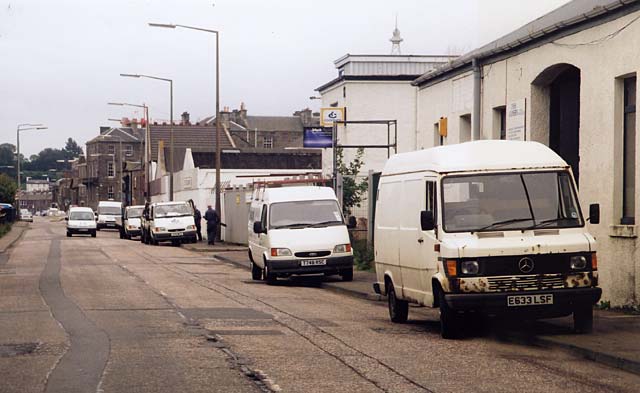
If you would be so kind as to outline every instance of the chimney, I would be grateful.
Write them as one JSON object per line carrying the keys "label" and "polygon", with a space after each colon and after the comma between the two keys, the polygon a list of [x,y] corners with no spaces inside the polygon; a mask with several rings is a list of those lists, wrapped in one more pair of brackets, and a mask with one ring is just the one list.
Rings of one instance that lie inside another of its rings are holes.
{"label": "chimney", "polygon": [[[224,107],[222,111],[220,111],[220,121],[221,125],[229,129],[230,125],[230,118],[231,114],[228,107]],[[214,125],[215,127],[215,122]]]}
{"label": "chimney", "polygon": [[248,127],[247,116],[247,111],[244,102],[241,102],[239,113],[240,117],[238,120],[238,122],[242,124],[244,127]]}
{"label": "chimney", "polygon": [[190,125],[190,117],[189,113],[185,111],[186,112],[183,112],[181,116],[182,120],[182,125]]}
{"label": "chimney", "polygon": [[300,117],[302,122],[304,126],[311,126],[313,122],[312,121],[313,114],[311,109],[307,108],[303,109],[303,110],[295,112],[294,115]]}
{"label": "chimney", "polygon": [[100,129],[100,135],[102,135],[111,129],[111,127],[107,126],[101,126]]}

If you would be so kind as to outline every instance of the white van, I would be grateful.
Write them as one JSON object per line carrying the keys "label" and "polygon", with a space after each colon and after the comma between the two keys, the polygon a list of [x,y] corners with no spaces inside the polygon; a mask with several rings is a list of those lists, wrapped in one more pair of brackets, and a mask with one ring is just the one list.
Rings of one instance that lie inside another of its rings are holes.
{"label": "white van", "polygon": [[353,254],[347,229],[334,190],[328,187],[306,186],[297,187],[259,188],[254,191],[249,216],[248,230],[249,256],[252,263],[252,278],[257,281],[263,277],[268,284],[273,284],[280,277],[304,274],[339,274],[344,281],[351,281],[353,277]]}
{"label": "white van", "polygon": [[395,155],[387,162],[380,179],[376,206],[375,241],[376,292],[388,295],[389,316],[394,323],[407,321],[409,302],[440,308],[441,335],[445,338],[454,338],[460,333],[461,317],[469,313],[503,314],[532,319],[573,315],[576,332],[588,332],[592,329],[593,305],[600,299],[595,240],[585,229],[585,222],[599,223],[599,204],[590,205],[590,218],[583,218],[570,166],[548,147],[535,142],[499,141],[476,141]]}
{"label": "white van", "polygon": [[141,242],[148,244],[158,245],[158,242],[169,241],[175,246],[184,243],[197,243],[196,228],[194,218],[194,212],[191,206],[188,202],[180,201],[172,202],[156,202],[146,206],[142,215],[142,227]]}
{"label": "white van", "polygon": [[133,206],[128,206],[123,210],[122,221],[122,225],[120,229],[120,239],[130,239],[136,236],[140,236],[141,232],[141,218],[145,205],[135,205]]}
{"label": "white van", "polygon": [[98,203],[97,214],[97,230],[103,229],[103,228],[120,229],[122,223],[121,219],[122,213],[122,203],[114,201],[101,201]]}
{"label": "white van", "polygon": [[88,207],[73,207],[69,209],[68,216],[64,218],[67,221],[66,232],[67,237],[70,237],[74,234],[80,234],[91,235],[92,237],[96,237],[96,225],[94,213],[92,209]]}

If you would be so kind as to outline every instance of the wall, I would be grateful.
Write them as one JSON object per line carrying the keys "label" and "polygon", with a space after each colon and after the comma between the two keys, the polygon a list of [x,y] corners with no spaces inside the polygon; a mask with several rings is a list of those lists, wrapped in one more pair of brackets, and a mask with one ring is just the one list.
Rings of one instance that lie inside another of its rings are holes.
{"label": "wall", "polygon": [[[620,97],[616,93],[616,78],[640,71],[640,23],[634,23],[615,37],[597,45],[581,45],[604,37],[620,29],[640,14],[637,12],[561,39],[557,44],[549,43],[483,67],[481,122],[482,138],[495,138],[493,108],[526,98],[526,125],[528,139],[548,143],[548,110],[541,87],[531,84],[549,67],[562,63],[572,64],[581,70],[580,113],[580,201],[584,211],[590,203],[601,203],[601,225],[588,225],[588,230],[597,238],[600,279],[604,300],[609,300],[614,305],[638,304],[640,297],[640,267],[637,237],[617,237],[620,215],[621,191],[621,126]],[[453,83],[452,79],[418,90],[418,130],[423,147],[433,146],[433,124],[441,116],[449,117],[449,133],[446,143],[456,143],[459,139],[457,118],[463,113],[452,105]],[[640,170],[636,169],[636,216],[640,210],[640,200],[638,196],[640,181]],[[640,151],[640,138],[636,138],[636,156]],[[638,231],[635,226],[627,230]]]}

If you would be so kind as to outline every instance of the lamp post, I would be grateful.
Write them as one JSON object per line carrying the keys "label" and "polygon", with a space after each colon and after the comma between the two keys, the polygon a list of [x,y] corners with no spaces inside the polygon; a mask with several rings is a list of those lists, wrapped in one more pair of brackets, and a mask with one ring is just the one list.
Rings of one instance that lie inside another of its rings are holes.
{"label": "lamp post", "polygon": [[17,163],[17,181],[18,191],[22,190],[21,189],[20,156],[20,132],[30,130],[40,130],[49,128],[40,124],[35,124],[25,123],[17,125],[17,146],[16,144],[17,155],[16,159]]}
{"label": "lamp post", "polygon": [[146,186],[146,197],[150,202],[151,194],[150,196],[151,166],[151,141],[150,136],[149,113],[149,107],[144,104],[140,105],[136,104],[124,103],[109,102],[108,105],[121,106],[139,107],[144,109],[146,125],[145,132],[145,149],[144,156],[146,171],[145,170]]}
{"label": "lamp post", "polygon": [[[219,91],[219,31],[208,29],[184,25],[176,24],[149,23],[150,26],[154,27],[169,28],[173,29],[177,28],[181,28],[200,31],[215,34],[216,38],[216,178],[215,201],[215,206],[219,213],[221,212],[220,201],[220,193],[221,158],[220,135]],[[218,226],[216,233],[220,236],[220,226]]]}
{"label": "lamp post", "polygon": [[[170,86],[170,158],[169,171],[170,175],[169,184],[169,200],[173,202],[174,196],[174,182],[173,178],[174,162],[174,133],[173,110],[173,80],[154,76],[139,74],[119,74],[123,77],[142,78],[154,79],[162,81],[169,82]],[[149,155],[149,161],[151,158]]]}

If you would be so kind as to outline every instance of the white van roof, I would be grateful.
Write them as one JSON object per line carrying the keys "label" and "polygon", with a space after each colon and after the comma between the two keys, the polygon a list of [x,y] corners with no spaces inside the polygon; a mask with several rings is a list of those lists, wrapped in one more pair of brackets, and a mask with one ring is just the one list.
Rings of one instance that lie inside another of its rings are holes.
{"label": "white van roof", "polygon": [[397,154],[391,157],[387,162],[383,170],[383,176],[412,172],[431,171],[439,173],[462,172],[484,170],[502,170],[548,168],[567,168],[568,164],[550,148],[538,142],[526,141],[482,140],[446,146],[441,146],[418,151]]}
{"label": "white van roof", "polygon": [[93,210],[89,207],[72,207],[69,209],[69,213],[74,212],[88,212],[93,213]]}
{"label": "white van roof", "polygon": [[118,201],[99,201],[98,207],[99,206],[114,206],[121,207],[122,205],[122,203]]}
{"label": "white van roof", "polygon": [[320,200],[337,200],[334,190],[330,187],[308,186],[298,186],[294,187],[268,188],[264,190],[263,198],[264,202],[273,203],[295,201]]}

